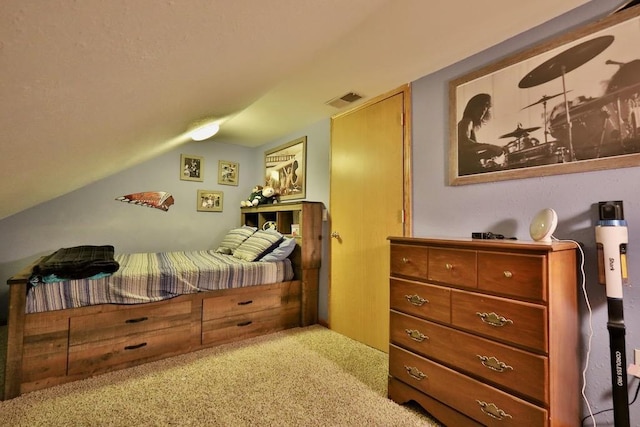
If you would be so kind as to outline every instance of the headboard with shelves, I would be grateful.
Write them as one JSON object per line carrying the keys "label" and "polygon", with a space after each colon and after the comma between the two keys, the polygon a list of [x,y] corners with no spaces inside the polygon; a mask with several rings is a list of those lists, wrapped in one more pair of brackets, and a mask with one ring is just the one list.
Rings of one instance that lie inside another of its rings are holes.
{"label": "headboard with shelves", "polygon": [[[267,223],[275,223],[276,230],[287,237],[296,238],[297,248],[291,256],[296,279],[302,280],[302,324],[307,325],[317,323],[317,313],[319,274],[322,251],[322,213],[325,206],[320,202],[316,202],[300,201],[302,202],[279,203],[241,208],[241,224],[263,229]],[[299,227],[296,235],[292,235],[292,227],[295,223]]]}

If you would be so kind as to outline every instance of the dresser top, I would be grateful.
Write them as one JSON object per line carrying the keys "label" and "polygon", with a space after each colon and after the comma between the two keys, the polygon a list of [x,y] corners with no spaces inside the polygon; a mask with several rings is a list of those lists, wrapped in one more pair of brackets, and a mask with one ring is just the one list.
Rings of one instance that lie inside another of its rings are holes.
{"label": "dresser top", "polygon": [[447,246],[466,247],[472,249],[482,249],[489,250],[493,249],[524,250],[530,250],[551,252],[577,249],[577,243],[567,240],[555,241],[548,243],[532,241],[503,239],[482,239],[460,238],[411,237],[391,236],[387,238],[391,243],[412,245]]}

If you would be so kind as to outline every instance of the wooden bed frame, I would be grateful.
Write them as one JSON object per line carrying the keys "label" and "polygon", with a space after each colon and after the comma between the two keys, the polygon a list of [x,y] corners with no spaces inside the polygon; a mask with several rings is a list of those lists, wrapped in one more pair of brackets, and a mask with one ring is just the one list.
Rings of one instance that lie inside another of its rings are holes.
{"label": "wooden bed frame", "polygon": [[241,223],[260,226],[267,221],[275,221],[283,234],[291,234],[291,223],[300,224],[296,250],[291,256],[295,274],[294,280],[280,283],[189,294],[158,302],[132,305],[120,305],[108,304],[38,313],[25,314],[27,285],[31,273],[32,265],[8,280],[9,294],[8,337],[4,389],[4,399],[10,399],[25,393],[104,373],[233,341],[270,333],[284,329],[317,323],[318,285],[321,253],[322,217],[322,202],[298,202],[241,209]]}

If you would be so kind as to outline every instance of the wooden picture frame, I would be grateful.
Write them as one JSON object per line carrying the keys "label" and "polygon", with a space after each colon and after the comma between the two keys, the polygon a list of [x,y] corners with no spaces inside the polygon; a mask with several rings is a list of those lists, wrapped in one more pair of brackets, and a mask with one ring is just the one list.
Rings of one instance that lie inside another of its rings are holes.
{"label": "wooden picture frame", "polygon": [[197,190],[197,211],[212,212],[223,212],[223,200],[224,194],[222,191],[204,190]]}
{"label": "wooden picture frame", "polygon": [[219,160],[218,165],[218,184],[225,185],[232,185],[237,186],[239,177],[239,163],[223,160]]}
{"label": "wooden picture frame", "polygon": [[[639,7],[622,11],[455,79],[449,83],[449,185],[458,185],[627,167],[640,165],[640,49],[636,41],[640,38]],[[490,105],[490,117],[486,115],[486,105]]]}
{"label": "wooden picture frame", "polygon": [[278,195],[281,201],[287,200],[302,199],[306,198],[306,149],[307,137],[304,136],[265,152],[265,185],[273,187]]}
{"label": "wooden picture frame", "polygon": [[202,182],[204,179],[204,158],[199,156],[191,155],[181,154],[180,161],[180,179],[190,181],[197,181]]}

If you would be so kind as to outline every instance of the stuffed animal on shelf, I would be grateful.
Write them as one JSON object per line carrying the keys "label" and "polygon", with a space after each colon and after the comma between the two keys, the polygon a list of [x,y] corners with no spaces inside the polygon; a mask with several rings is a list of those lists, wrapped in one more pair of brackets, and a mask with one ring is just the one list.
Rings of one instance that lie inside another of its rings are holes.
{"label": "stuffed animal on shelf", "polygon": [[242,207],[256,206],[264,204],[270,204],[277,203],[277,195],[274,188],[270,186],[262,186],[258,185],[253,188],[251,193],[247,200],[240,201]]}

